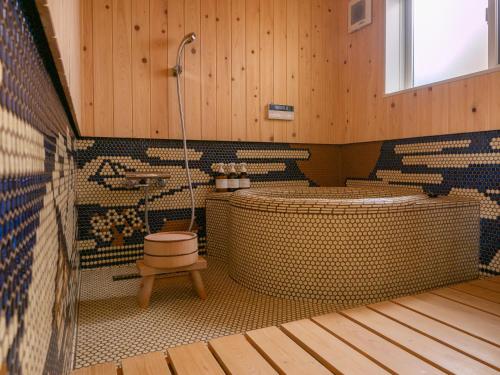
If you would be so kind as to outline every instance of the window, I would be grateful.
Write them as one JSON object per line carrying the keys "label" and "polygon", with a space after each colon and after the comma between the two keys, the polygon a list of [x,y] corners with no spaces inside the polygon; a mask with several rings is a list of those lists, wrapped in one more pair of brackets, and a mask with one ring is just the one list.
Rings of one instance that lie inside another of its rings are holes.
{"label": "window", "polygon": [[499,64],[499,9],[497,0],[386,0],[386,94],[457,77],[493,68]]}

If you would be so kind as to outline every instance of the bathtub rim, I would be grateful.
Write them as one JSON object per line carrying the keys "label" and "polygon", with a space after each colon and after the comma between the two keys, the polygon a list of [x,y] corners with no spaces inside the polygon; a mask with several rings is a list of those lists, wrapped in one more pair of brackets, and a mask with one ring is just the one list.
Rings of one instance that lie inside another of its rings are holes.
{"label": "bathtub rim", "polygon": [[[253,188],[239,191],[220,197],[224,200],[228,200],[231,206],[260,211],[290,214],[352,214],[375,213],[414,210],[427,210],[439,207],[457,207],[473,205],[479,206],[479,202],[472,198],[449,196],[429,197],[424,193],[413,188],[387,187],[307,187],[301,186],[293,187],[288,186],[284,187],[275,187]],[[305,192],[314,190],[315,194],[328,191],[355,192],[360,193],[367,192],[386,194],[381,197],[347,198],[286,197],[286,194],[300,191]]]}

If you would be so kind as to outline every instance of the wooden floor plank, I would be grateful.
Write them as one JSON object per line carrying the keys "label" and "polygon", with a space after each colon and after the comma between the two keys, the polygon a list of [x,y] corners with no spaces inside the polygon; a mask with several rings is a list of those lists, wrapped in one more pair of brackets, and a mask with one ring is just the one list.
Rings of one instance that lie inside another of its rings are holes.
{"label": "wooden floor plank", "polygon": [[72,371],[72,375],[117,375],[117,367],[115,363],[102,363],[104,364],[100,364],[89,367],[86,367],[78,369]]}
{"label": "wooden floor plank", "polygon": [[491,290],[496,292],[500,292],[500,283],[494,282],[487,279],[483,279],[485,280],[479,280],[471,282],[471,284],[477,286],[481,287],[485,289]]}
{"label": "wooden floor plank", "polygon": [[342,314],[352,319],[396,344],[425,360],[430,362],[444,371],[459,374],[468,374],[472,375],[483,374],[498,374],[495,370],[487,366],[424,335],[366,307],[360,307],[344,311],[343,310]]}
{"label": "wooden floor plank", "polygon": [[270,327],[251,331],[246,334],[249,339],[252,343],[259,351],[279,372],[292,375],[295,374],[299,375],[304,374],[331,374],[328,370],[308,353],[298,345],[277,327]]}
{"label": "wooden floor plank", "polygon": [[168,353],[169,359],[176,374],[181,375],[197,375],[201,374],[212,375],[222,375],[225,373],[211,353],[206,344],[199,342],[168,349]]}
{"label": "wooden floor plank", "polygon": [[474,296],[468,294],[454,289],[448,288],[444,288],[432,291],[432,293],[461,303],[478,309],[489,313],[495,315],[500,316],[500,304],[493,302]]}
{"label": "wooden floor plank", "polygon": [[330,332],[363,353],[365,355],[393,372],[403,374],[443,374],[443,372],[379,336],[347,318],[337,313],[333,313],[312,318],[313,320]]}
{"label": "wooden floor plank", "polygon": [[427,293],[414,296],[399,298],[393,301],[444,323],[452,326],[498,346],[500,345],[500,318],[473,308],[432,294]]}
{"label": "wooden floor plank", "polygon": [[450,288],[464,292],[493,302],[500,303],[500,293],[487,289],[482,288],[468,283],[463,283],[465,284],[451,285]]}
{"label": "wooden floor plank", "polygon": [[154,352],[138,356],[127,358],[122,360],[122,367],[123,375],[170,375],[171,373],[168,367],[167,361],[164,354],[160,352]]}
{"label": "wooden floor plank", "polygon": [[385,370],[367,357],[366,357],[309,319],[305,319],[299,321],[283,324],[282,327],[286,334],[307,351],[332,372],[337,373],[358,375],[373,374],[388,374],[389,372]]}
{"label": "wooden floor plank", "polygon": [[214,339],[209,342],[209,346],[212,351],[227,374],[241,375],[260,374],[279,374],[258,352],[247,340],[243,335],[232,335]]}
{"label": "wooden floor plank", "polygon": [[391,318],[443,343],[487,364],[500,371],[500,348],[483,341],[456,329],[441,323],[397,304],[390,302],[383,302],[371,305],[368,307]]}
{"label": "wooden floor plank", "polygon": [[[326,374],[331,372],[354,374],[402,373],[407,374],[433,374],[454,373],[467,374],[500,373],[500,276],[451,286],[426,293],[396,299],[346,311],[284,324],[281,328],[273,327],[250,331],[245,335],[235,335],[211,340],[209,344],[197,343],[169,349],[169,359],[175,373],[180,375],[203,374],[211,375],[234,374]],[[159,352],[123,359],[121,371],[113,362],[74,370],[71,375],[103,375],[170,374],[168,363],[162,353]]]}

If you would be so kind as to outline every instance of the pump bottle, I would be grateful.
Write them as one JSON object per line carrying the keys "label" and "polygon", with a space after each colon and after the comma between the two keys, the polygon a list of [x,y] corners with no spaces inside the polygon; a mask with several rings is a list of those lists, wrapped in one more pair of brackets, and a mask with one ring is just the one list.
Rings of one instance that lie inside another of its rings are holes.
{"label": "pump bottle", "polygon": [[227,192],[228,190],[228,177],[225,172],[224,169],[224,164],[222,163],[218,163],[217,166],[217,171],[215,177],[216,192]]}
{"label": "pump bottle", "polygon": [[229,163],[229,172],[227,177],[228,179],[228,191],[231,192],[237,191],[239,188],[239,177],[235,169],[235,163]]}
{"label": "pump bottle", "polygon": [[239,177],[239,188],[242,189],[246,189],[250,188],[250,181],[249,177],[247,173],[246,163],[240,163],[239,166],[239,172],[240,170]]}

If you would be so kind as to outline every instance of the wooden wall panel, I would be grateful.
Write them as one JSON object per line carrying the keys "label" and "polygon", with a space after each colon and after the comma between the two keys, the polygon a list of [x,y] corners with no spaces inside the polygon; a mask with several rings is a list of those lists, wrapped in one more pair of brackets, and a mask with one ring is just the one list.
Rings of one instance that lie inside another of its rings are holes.
{"label": "wooden wall panel", "polygon": [[[180,138],[176,85],[171,69],[174,64],[179,42],[186,32],[195,31],[199,37],[186,51],[182,90],[189,139],[317,143],[348,143],[418,136],[497,129],[500,122],[500,72],[493,72],[391,95],[384,95],[384,0],[373,0],[373,23],[353,34],[347,33],[347,0],[36,0],[37,4],[73,115],[83,135],[96,136]],[[266,120],[266,105],[272,102],[284,102],[296,106],[296,121],[289,123]]]}
{"label": "wooden wall panel", "polygon": [[[36,4],[55,63],[62,86],[68,101],[69,108],[72,114],[73,119],[77,126],[82,127],[82,93],[84,89],[81,72],[83,59],[82,53],[83,49],[82,46],[84,42],[82,38],[83,29],[81,20],[83,19],[82,12],[87,12],[87,17],[93,17],[88,12],[92,12],[92,2],[88,0],[86,8],[82,6],[79,0],[36,0]],[[93,118],[88,122],[88,126],[93,126]]]}
{"label": "wooden wall panel", "polygon": [[[466,131],[489,130],[489,124],[494,120],[500,120],[500,115],[498,112],[494,113],[490,107],[491,103],[489,99],[490,95],[493,96],[493,90],[500,90],[500,87],[496,87],[492,85],[492,76],[482,75],[471,79],[472,91],[472,98],[469,98],[470,103],[472,103],[472,108],[470,113],[473,115],[473,124],[472,129]],[[500,128],[500,123],[496,123],[497,128]]]}
{"label": "wooden wall panel", "polygon": [[94,94],[93,86],[94,76],[93,43],[93,22],[89,22],[93,17],[93,6],[92,1],[81,1],[81,15],[82,19],[81,26],[81,50],[82,48],[81,61],[82,69],[81,102],[82,114],[81,112],[80,130],[83,135],[95,135],[94,126]]}
{"label": "wooden wall panel", "polygon": [[68,51],[70,68],[69,83],[68,82],[70,96],[69,101],[74,113],[75,120],[78,127],[81,122],[81,112],[82,114],[81,101],[82,83],[81,78],[82,60],[81,55],[82,51],[81,44],[81,8],[78,0],[74,0],[65,2],[70,6],[70,23],[64,33],[68,36]]}
{"label": "wooden wall panel", "polygon": [[429,112],[429,107],[421,106],[417,107],[417,111],[425,111],[431,113],[431,119],[430,124],[428,123],[424,126],[430,127],[432,134],[445,134],[449,132],[449,112],[443,109],[448,107],[450,86],[448,85],[439,85],[422,91],[428,93],[431,97],[431,109]]}
{"label": "wooden wall panel", "polygon": [[336,44],[336,35],[337,29],[335,21],[335,0],[326,0],[321,5],[322,10],[323,8],[322,17],[323,36],[322,41],[324,53],[323,59],[325,88],[324,86],[325,97],[330,98],[330,101],[322,101],[324,106],[323,111],[325,117],[322,126],[324,132],[324,136],[328,141],[328,143],[334,143],[335,109],[333,102],[335,95],[334,89],[336,80],[335,72],[337,57],[337,49],[333,48]]}
{"label": "wooden wall panel", "polygon": [[115,111],[113,118],[113,135],[127,137],[132,137],[133,133],[132,120],[132,30],[132,0],[113,0],[113,21],[112,25],[113,29],[112,37],[113,51],[113,101],[114,108],[120,109]]}
{"label": "wooden wall panel", "polygon": [[245,29],[246,37],[246,103],[246,128],[247,140],[252,141],[260,141],[260,128],[261,124],[260,111],[260,36],[259,32],[260,18],[260,6],[259,1],[246,1],[246,31]]}
{"label": "wooden wall panel", "polygon": [[[195,31],[199,38],[186,47],[184,61],[184,73],[181,79],[188,139],[280,142],[331,143],[331,119],[333,112],[329,96],[335,82],[331,59],[336,49],[333,21],[323,11],[332,7],[336,0],[95,0],[91,1],[81,0],[83,13],[83,29],[87,35],[82,37],[87,47],[83,56],[83,82],[84,134],[89,136],[146,137],[179,139],[181,135],[177,101],[176,82],[171,69],[174,65],[179,42],[186,33]],[[295,105],[297,119],[293,122],[271,121],[267,119],[267,104],[274,103]],[[321,89],[315,95],[315,111],[323,121],[317,121],[310,116],[313,85],[311,84],[313,52],[311,45],[313,23],[322,29],[314,38],[318,58],[314,64],[316,81]],[[311,12],[313,2],[319,7],[317,11]],[[104,7],[109,3],[110,9]]]}
{"label": "wooden wall panel", "polygon": [[232,62],[231,67],[232,72],[231,99],[231,108],[232,112],[231,123],[231,136],[233,141],[241,141],[247,139],[246,130],[246,40],[246,13],[245,0],[232,0],[231,7],[231,58]]}
{"label": "wooden wall panel", "polygon": [[[342,178],[342,146],[326,145],[316,145],[307,145],[310,152],[310,157],[306,160],[297,160],[297,163],[301,171],[310,179],[320,186],[344,186],[344,180]],[[291,146],[300,148],[304,145],[296,144],[297,145],[292,144]]]}
{"label": "wooden wall panel", "polygon": [[115,113],[113,95],[114,95],[113,80],[113,4],[112,0],[93,0],[92,11],[93,9],[93,37],[94,59],[94,118],[94,131],[96,136],[114,136],[114,115]]}
{"label": "wooden wall panel", "polygon": [[349,54],[350,50],[349,47],[350,43],[349,39],[350,35],[341,30],[347,30],[347,17],[342,17],[341,14],[347,14],[347,7],[348,3],[344,1],[339,1],[336,8],[334,9],[336,16],[336,26],[337,52],[336,64],[337,68],[334,75],[336,81],[334,101],[336,122],[334,130],[334,137],[337,141],[345,139],[348,125],[349,125],[349,116],[348,95],[350,90],[351,76],[351,71],[348,67]]}
{"label": "wooden wall panel", "polygon": [[168,120],[168,116],[169,110],[175,110],[177,107],[170,107],[168,101],[168,17],[168,0],[150,0],[150,13],[157,15],[154,17],[150,17],[150,57],[151,61],[150,65],[151,83],[151,137],[164,139],[169,137]]}
{"label": "wooden wall panel", "polygon": [[497,129],[500,125],[500,88],[500,74],[490,74],[488,76],[490,85],[489,88],[489,114],[490,112],[489,122],[487,126],[488,129],[492,128],[492,124],[496,123]]}
{"label": "wooden wall panel", "polygon": [[[287,2],[286,15],[286,20],[287,24],[286,29],[286,103],[292,105],[298,110],[299,106],[299,99],[300,95],[299,88],[299,27],[300,20],[299,5],[299,0],[290,0]],[[290,142],[296,142],[298,138],[299,123],[299,117],[297,112],[295,115],[295,120],[286,123],[286,130],[285,141]]]}
{"label": "wooden wall panel", "polygon": [[[184,0],[168,0],[168,66],[169,70],[177,64],[176,63],[177,53],[178,47],[185,34],[184,19]],[[169,138],[180,138],[182,133],[180,126],[177,92],[177,85],[176,78],[170,70],[168,77],[168,101],[170,110],[168,112],[168,120]],[[185,74],[182,74],[180,78],[181,99],[184,103],[185,92],[184,88]]]}
{"label": "wooden wall panel", "polygon": [[270,142],[274,141],[274,122],[267,119],[266,110],[266,106],[273,101],[274,89],[274,39],[273,35],[274,31],[273,27],[274,19],[274,5],[272,0],[260,0],[260,27],[259,31],[260,35],[260,98],[261,101],[260,106],[261,129],[260,127],[260,140],[266,142]]}
{"label": "wooden wall panel", "polygon": [[339,146],[340,152],[340,164],[339,171],[340,169],[339,186],[345,186],[345,182],[347,178],[368,178],[370,174],[373,170],[380,156],[382,144],[382,142],[370,142],[366,143],[358,143]]}
{"label": "wooden wall panel", "polygon": [[411,90],[407,92],[385,95],[384,90],[384,42],[385,36],[384,17],[384,0],[373,0],[373,20],[372,24],[352,34],[347,33],[347,0],[336,1],[336,20],[339,30],[336,35],[338,49],[340,53],[337,60],[337,66],[344,65],[344,69],[338,69],[336,94],[333,99],[340,102],[343,109],[337,109],[335,117],[337,121],[335,143],[349,143],[464,132],[499,129],[500,115],[498,100],[500,96],[500,72],[491,72]]}
{"label": "wooden wall panel", "polygon": [[[274,0],[273,9],[274,22],[273,23],[274,31],[273,36],[274,56],[273,97],[272,103],[282,104],[287,103],[287,18],[287,0]],[[273,121],[274,141],[279,142],[285,141],[286,137],[286,130],[287,122],[281,121]]]}
{"label": "wooden wall panel", "polygon": [[[200,88],[201,70],[201,59],[199,43],[186,45],[185,56],[185,97],[189,99],[185,101],[185,115],[187,136],[191,139],[201,139],[202,135],[201,120],[201,92]],[[198,37],[200,35],[201,27],[200,22],[201,0],[192,0],[190,1],[185,1],[185,29],[186,33],[191,32],[195,32]]]}
{"label": "wooden wall panel", "polygon": [[324,2],[317,0],[313,0],[312,5],[312,15],[311,46],[312,52],[311,69],[312,73],[311,82],[312,86],[311,105],[311,121],[310,125],[311,131],[311,141],[319,143],[320,140],[325,138],[325,130],[327,129],[325,108],[330,104],[321,99],[325,97],[326,91],[326,74],[327,74],[325,61],[325,46],[322,40],[327,37],[327,32],[322,21],[323,13],[327,10],[323,8]]}
{"label": "wooden wall panel", "polygon": [[432,111],[429,111],[428,108],[432,108],[432,102],[433,98],[432,91],[428,90],[424,90],[421,94],[416,97],[416,123],[422,124],[423,126],[427,126],[432,127]]}
{"label": "wooden wall panel", "polygon": [[299,10],[301,17],[299,27],[299,86],[301,93],[299,100],[299,105],[297,111],[300,127],[298,137],[299,142],[312,142],[311,123],[311,108],[312,86],[311,82],[312,74],[312,50],[311,39],[312,28],[311,3],[307,1],[300,1]]}
{"label": "wooden wall panel", "polygon": [[201,4],[201,33],[200,37],[201,59],[201,94],[202,134],[202,139],[209,140],[217,140],[217,83],[216,24],[216,18],[217,0],[203,0]]}
{"label": "wooden wall panel", "polygon": [[[151,91],[150,68],[150,12],[149,1],[137,0],[132,0],[132,23],[133,27],[132,36],[132,91],[133,111],[133,136],[139,138],[149,138],[151,126]],[[115,111],[120,111],[122,108],[116,108]]]}
{"label": "wooden wall panel", "polygon": [[216,19],[217,59],[217,105],[217,140],[232,140],[231,107],[231,75],[232,73],[231,62],[231,0],[217,0]]}

